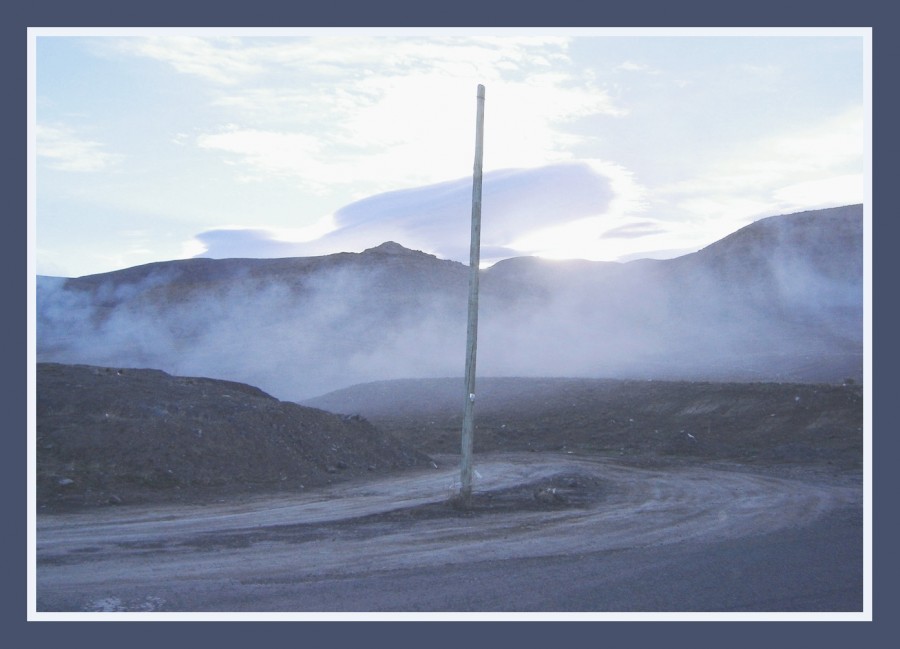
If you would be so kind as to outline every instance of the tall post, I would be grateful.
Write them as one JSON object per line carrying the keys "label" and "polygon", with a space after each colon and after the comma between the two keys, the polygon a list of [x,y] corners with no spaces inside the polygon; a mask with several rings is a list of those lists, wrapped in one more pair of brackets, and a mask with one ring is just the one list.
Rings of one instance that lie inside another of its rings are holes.
{"label": "tall post", "polygon": [[475,378],[477,339],[478,305],[482,187],[483,129],[485,89],[480,83],[477,88],[477,104],[475,158],[473,176],[469,288],[467,338],[465,377],[465,400],[462,430],[461,461],[461,479],[460,500],[462,505],[468,507],[471,501],[472,483],[472,459],[474,428]]}

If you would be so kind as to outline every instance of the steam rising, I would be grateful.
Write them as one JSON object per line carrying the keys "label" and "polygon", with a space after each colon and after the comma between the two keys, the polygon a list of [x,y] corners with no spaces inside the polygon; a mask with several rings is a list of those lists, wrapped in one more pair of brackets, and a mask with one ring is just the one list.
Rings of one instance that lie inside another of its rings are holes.
{"label": "steam rising", "polygon": [[[762,220],[697,253],[666,261],[645,260],[627,263],[553,262],[532,258],[510,259],[483,271],[478,364],[479,375],[830,381],[862,377],[862,296],[861,205]],[[38,361],[155,368],[174,374],[230,379],[254,385],[283,400],[302,400],[357,383],[384,379],[463,376],[467,267],[389,243],[362,253],[310,258],[258,260],[183,260],[76,279],[39,277],[37,299]]]}

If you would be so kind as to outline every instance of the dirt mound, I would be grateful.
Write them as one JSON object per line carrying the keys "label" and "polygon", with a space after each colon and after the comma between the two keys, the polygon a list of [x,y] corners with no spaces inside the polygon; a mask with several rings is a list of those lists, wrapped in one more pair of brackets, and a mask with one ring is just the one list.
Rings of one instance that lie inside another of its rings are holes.
{"label": "dirt mound", "polygon": [[[257,388],[229,381],[171,376],[161,371],[40,363],[37,367],[37,501],[42,510],[89,505],[177,501],[208,502],[235,495],[301,489],[418,466],[431,466],[430,455],[459,453],[462,412],[461,379],[427,379],[376,382],[338,391],[301,405],[275,399]],[[762,466],[785,465],[859,471],[863,458],[863,394],[859,384],[723,383],[583,379],[485,378],[479,380],[474,451],[545,451],[596,454],[635,462],[730,461]]]}
{"label": "dirt mound", "polygon": [[[858,470],[863,463],[863,387],[851,381],[841,385],[782,383],[728,383],[545,378],[479,378],[476,412],[475,451],[514,450],[580,452],[646,459],[681,458],[732,461],[757,464],[803,464]],[[459,452],[464,393],[462,379],[431,379],[376,382],[345,389],[305,402],[335,412],[360,414],[418,450],[430,454]]]}
{"label": "dirt mound", "polygon": [[342,416],[276,399],[258,389],[240,383],[202,378],[176,377],[157,370],[104,368],[91,366],[38,363],[37,368],[36,402],[37,502],[41,509],[88,505],[214,499],[228,494],[299,489],[430,463],[429,458],[410,449],[360,417]]}

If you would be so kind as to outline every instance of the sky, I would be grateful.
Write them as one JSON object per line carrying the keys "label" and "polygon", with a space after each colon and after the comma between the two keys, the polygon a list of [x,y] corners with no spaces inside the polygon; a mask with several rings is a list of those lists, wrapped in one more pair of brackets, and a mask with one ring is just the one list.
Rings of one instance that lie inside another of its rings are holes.
{"label": "sky", "polygon": [[360,251],[388,241],[468,264],[478,83],[485,86],[481,264],[517,255],[623,261],[644,257],[669,258],[697,250],[762,217],[867,201],[871,134],[870,31],[859,29],[800,30],[546,29],[313,29],[43,29],[30,31],[30,257],[37,274],[74,277],[155,262],[194,257],[288,257]]}

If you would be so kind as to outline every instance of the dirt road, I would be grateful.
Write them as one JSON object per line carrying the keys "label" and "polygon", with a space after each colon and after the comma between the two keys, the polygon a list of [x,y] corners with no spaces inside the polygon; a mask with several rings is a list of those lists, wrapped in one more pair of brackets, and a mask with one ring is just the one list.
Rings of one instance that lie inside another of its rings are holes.
{"label": "dirt road", "polygon": [[451,458],[437,458],[439,467],[364,483],[346,484],[292,496],[258,497],[201,506],[111,508],[75,514],[37,515],[37,611],[293,611],[521,611],[862,610],[862,490],[859,482],[848,478],[782,477],[735,467],[702,465],[651,469],[621,465],[609,460],[572,454],[483,454],[476,463],[476,503],[466,512],[447,504],[457,488],[458,471]]}

